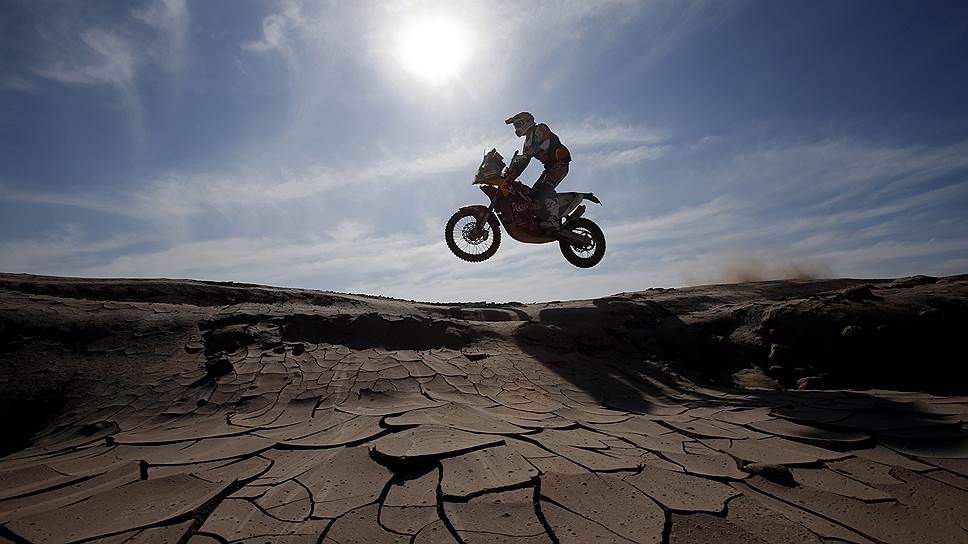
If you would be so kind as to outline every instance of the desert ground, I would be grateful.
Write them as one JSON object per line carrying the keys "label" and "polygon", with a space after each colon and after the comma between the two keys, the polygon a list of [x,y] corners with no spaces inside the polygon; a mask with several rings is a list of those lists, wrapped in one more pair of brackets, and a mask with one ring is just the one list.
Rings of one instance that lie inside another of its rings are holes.
{"label": "desert ground", "polygon": [[0,274],[0,510],[0,543],[434,543],[968,543],[968,370],[964,353],[968,319],[968,276],[758,282],[624,293],[597,299],[536,303],[424,303],[363,295],[184,280],[82,279]]}

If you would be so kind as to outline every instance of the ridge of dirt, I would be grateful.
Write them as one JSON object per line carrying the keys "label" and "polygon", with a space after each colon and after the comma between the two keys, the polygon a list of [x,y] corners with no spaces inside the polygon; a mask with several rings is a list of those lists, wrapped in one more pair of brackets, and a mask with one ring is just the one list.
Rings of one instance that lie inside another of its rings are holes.
{"label": "ridge of dirt", "polygon": [[963,324],[968,322],[968,276],[788,281],[649,290],[594,299],[540,303],[419,303],[379,297],[188,280],[106,280],[0,275],[0,420],[5,422],[0,474],[0,535],[13,542],[118,540],[135,541],[275,541],[460,542],[485,538],[534,542],[850,541],[859,542],[959,541],[968,538],[968,372],[960,360]]}

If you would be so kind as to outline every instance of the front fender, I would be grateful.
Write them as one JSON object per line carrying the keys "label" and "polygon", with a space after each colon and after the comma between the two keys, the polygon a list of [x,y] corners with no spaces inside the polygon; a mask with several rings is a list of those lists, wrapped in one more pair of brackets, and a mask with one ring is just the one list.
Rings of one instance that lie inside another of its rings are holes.
{"label": "front fender", "polygon": [[485,218],[488,212],[488,208],[484,206],[480,205],[470,205],[459,208],[459,211],[463,212],[466,211],[470,211],[479,221]]}
{"label": "front fender", "polygon": [[500,189],[492,185],[483,185],[479,188],[493,201],[497,194]]}

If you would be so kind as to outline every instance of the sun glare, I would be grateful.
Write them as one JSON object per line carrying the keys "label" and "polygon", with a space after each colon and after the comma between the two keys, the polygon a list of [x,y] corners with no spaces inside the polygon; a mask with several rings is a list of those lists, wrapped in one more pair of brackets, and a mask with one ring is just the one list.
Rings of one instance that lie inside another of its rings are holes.
{"label": "sun glare", "polygon": [[466,30],[456,21],[440,17],[415,21],[403,27],[398,50],[398,58],[402,67],[414,77],[430,85],[443,85],[457,78],[469,60],[470,54],[470,39]]}

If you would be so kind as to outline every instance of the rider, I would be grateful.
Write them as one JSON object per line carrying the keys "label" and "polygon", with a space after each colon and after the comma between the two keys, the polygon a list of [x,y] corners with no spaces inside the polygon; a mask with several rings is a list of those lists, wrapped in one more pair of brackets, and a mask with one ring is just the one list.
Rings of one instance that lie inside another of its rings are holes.
{"label": "rider", "polygon": [[536,158],[544,164],[544,170],[532,187],[532,197],[541,207],[536,210],[542,228],[555,231],[560,228],[559,206],[555,190],[567,174],[571,157],[568,150],[546,124],[536,124],[533,115],[528,112],[521,112],[505,120],[505,124],[513,124],[516,136],[525,137],[522,155],[515,154],[505,173],[506,179],[516,179],[527,167],[532,157]]}

